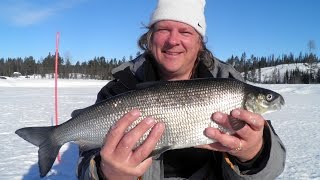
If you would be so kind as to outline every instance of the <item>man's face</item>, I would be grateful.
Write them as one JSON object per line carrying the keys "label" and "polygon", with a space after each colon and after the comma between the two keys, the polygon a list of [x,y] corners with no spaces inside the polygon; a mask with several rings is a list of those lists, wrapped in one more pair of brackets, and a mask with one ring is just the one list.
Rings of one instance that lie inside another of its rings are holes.
{"label": "man's face", "polygon": [[200,36],[197,32],[192,26],[176,21],[164,20],[156,23],[151,44],[151,50],[159,66],[160,73],[165,80],[176,80],[189,79],[199,51],[202,45],[201,44]]}

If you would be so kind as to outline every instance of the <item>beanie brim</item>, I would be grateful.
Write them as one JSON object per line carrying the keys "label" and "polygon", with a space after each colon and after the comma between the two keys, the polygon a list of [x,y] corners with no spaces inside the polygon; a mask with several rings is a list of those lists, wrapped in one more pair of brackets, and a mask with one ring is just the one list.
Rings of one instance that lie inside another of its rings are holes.
{"label": "beanie brim", "polygon": [[191,26],[203,37],[205,36],[206,28],[206,24],[205,20],[204,11],[205,1],[203,0],[159,0],[157,8],[155,10],[152,15],[149,25],[150,26],[160,21],[165,20],[171,20],[181,22],[187,24]]}

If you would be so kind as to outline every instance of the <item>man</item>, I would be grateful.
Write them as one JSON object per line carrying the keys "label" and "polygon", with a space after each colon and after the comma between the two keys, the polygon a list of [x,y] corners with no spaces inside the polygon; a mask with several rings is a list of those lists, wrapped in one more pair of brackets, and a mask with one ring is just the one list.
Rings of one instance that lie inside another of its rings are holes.
{"label": "man", "polygon": [[[259,115],[240,109],[233,110],[230,116],[220,112],[213,112],[212,119],[225,127],[230,127],[229,120],[231,116],[245,121],[247,124],[233,135],[225,134],[214,128],[204,129],[204,134],[210,138],[215,139],[217,143],[186,149],[166,151],[158,159],[147,158],[166,128],[164,123],[156,123],[152,116],[141,121],[135,128],[126,133],[126,129],[141,115],[139,109],[133,109],[122,117],[109,131],[106,129],[105,143],[101,149],[89,151],[83,154],[79,168],[79,179],[94,179],[105,178],[109,180],[118,179],[181,179],[274,179],[283,171],[285,159],[285,149],[281,141],[267,122]],[[243,80],[240,74],[230,66],[214,58],[209,50],[207,50],[204,41],[206,26],[204,14],[205,0],[160,0],[152,16],[149,26],[149,31],[140,38],[139,45],[146,52],[132,61],[115,68],[112,72],[115,79],[102,88],[97,97],[98,102],[115,95],[135,89],[136,85],[142,82],[164,80],[168,81],[175,80],[183,80],[208,77],[234,78]],[[134,149],[136,142],[148,129],[152,129],[149,135],[142,145]]]}

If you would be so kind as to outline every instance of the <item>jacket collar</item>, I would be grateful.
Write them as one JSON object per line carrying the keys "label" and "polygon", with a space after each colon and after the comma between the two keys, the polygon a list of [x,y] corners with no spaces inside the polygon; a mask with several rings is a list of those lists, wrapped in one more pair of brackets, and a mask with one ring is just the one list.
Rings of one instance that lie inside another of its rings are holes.
{"label": "jacket collar", "polygon": [[[112,72],[113,77],[118,81],[120,81],[123,85],[129,89],[134,89],[137,83],[152,81],[156,81],[160,80],[159,74],[157,68],[157,66],[153,57],[153,56],[146,53],[144,53],[133,60],[125,63],[113,69]],[[201,61],[197,64],[196,72],[192,78],[198,78],[213,77],[212,73],[209,71],[205,64]]]}

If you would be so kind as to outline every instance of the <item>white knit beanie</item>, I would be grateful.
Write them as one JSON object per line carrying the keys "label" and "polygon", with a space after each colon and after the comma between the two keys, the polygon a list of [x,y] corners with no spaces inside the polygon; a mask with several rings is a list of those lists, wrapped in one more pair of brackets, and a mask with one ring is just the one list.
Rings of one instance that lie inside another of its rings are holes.
{"label": "white knit beanie", "polygon": [[151,19],[149,25],[150,26],[159,21],[164,20],[172,20],[182,22],[187,24],[195,28],[202,36],[203,37],[205,36],[206,28],[206,23],[204,14],[205,0],[158,0],[158,3],[157,7],[153,13],[151,17]]}

